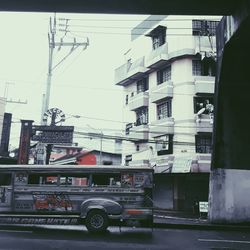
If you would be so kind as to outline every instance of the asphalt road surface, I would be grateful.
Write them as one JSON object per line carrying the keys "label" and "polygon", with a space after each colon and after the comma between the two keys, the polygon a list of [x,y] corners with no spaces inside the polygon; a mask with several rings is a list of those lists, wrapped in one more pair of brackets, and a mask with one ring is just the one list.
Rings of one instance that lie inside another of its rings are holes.
{"label": "asphalt road surface", "polygon": [[6,228],[0,227],[0,250],[66,250],[99,249],[120,250],[154,249],[161,250],[171,249],[200,250],[204,249],[219,250],[236,250],[250,249],[250,232],[216,231],[203,231],[183,229],[155,229],[151,233],[151,229],[133,228],[122,228],[121,233],[117,227],[111,227],[107,233],[95,235],[88,233],[85,227],[63,228],[57,227],[57,229],[48,227],[46,228],[36,228],[24,227]]}

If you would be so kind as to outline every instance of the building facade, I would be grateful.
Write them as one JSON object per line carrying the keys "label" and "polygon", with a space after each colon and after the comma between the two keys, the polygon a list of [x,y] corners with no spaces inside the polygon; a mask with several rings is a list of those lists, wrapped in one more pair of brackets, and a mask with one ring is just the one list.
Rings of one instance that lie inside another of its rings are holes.
{"label": "building facade", "polygon": [[[208,182],[211,160],[213,120],[213,110],[214,104],[213,99],[216,68],[216,43],[215,38],[216,26],[221,18],[198,16],[150,16],[131,30],[131,46],[125,63],[115,70],[115,84],[122,87],[124,91],[123,107],[124,121],[127,125],[124,129],[129,141],[123,143],[122,161],[126,165],[149,165],[154,167],[156,175],[156,190],[165,190],[165,192],[157,192],[156,206],[180,210],[184,209],[191,210],[195,200],[207,200],[208,192]],[[196,190],[199,182],[200,189]]]}

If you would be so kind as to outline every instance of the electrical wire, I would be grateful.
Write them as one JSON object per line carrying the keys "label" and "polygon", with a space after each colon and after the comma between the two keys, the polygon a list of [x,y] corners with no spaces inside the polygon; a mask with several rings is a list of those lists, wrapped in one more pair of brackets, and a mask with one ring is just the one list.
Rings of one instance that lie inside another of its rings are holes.
{"label": "electrical wire", "polygon": [[[110,29],[128,29],[133,30],[137,29],[142,30],[147,30],[153,28],[151,27],[131,27],[115,26],[95,26],[83,25],[71,24],[66,26],[69,27],[78,27],[89,28],[93,28]],[[167,30],[172,30],[170,29],[179,30],[191,30],[194,28],[190,27],[167,27]],[[67,25],[62,24],[61,25],[59,24],[60,27],[63,27]]]}
{"label": "electrical wire", "polygon": [[[184,21],[192,21],[193,19],[191,18],[181,18],[181,15],[180,18],[172,19],[164,19],[166,20],[160,19],[156,19],[158,18],[152,19],[148,19],[144,18],[140,19],[118,19],[96,18],[59,18],[58,17],[59,21],[63,21],[67,19],[67,20],[72,21],[82,21],[84,22],[89,21],[93,22],[94,21],[106,22],[104,21],[111,22],[149,22],[155,22],[159,21],[160,22],[164,21],[166,22],[170,22],[175,21],[173,22]],[[217,17],[219,18],[206,18],[210,21],[218,21],[223,17],[219,16]],[[202,20],[206,20],[207,19],[203,17],[205,16],[197,16]],[[152,16],[156,16],[157,18],[157,14]],[[198,19],[196,18],[194,19],[196,20]],[[122,16],[127,16],[125,15],[124,15]],[[196,15],[195,17],[197,17]]]}
{"label": "electrical wire", "polygon": [[[127,122],[115,120],[108,119],[104,119],[95,117],[92,117],[80,115],[75,115],[66,113],[66,115],[70,115],[72,117],[88,119],[98,120],[100,121],[111,122],[125,124],[134,123],[132,122]],[[165,128],[169,127],[186,128],[197,128],[197,126],[193,125],[195,126],[188,126],[172,125],[166,125],[152,124],[148,123],[150,124],[146,124],[153,127],[161,127]],[[211,128],[211,126],[204,126],[204,128]],[[105,130],[105,128],[102,129]],[[124,131],[123,129],[122,131]],[[195,114],[194,115],[195,117]]]}
{"label": "electrical wire", "polygon": [[[92,31],[72,30],[68,32],[73,33],[81,33],[90,34],[107,35],[122,35],[131,36],[131,33],[109,32],[104,32]],[[176,34],[167,33],[167,36],[193,36],[193,34],[192,33],[188,34],[182,33],[184,34],[180,34],[176,33]],[[143,33],[133,33],[133,35],[143,35]],[[62,29],[58,29],[58,31],[63,31],[61,32],[65,31]]]}

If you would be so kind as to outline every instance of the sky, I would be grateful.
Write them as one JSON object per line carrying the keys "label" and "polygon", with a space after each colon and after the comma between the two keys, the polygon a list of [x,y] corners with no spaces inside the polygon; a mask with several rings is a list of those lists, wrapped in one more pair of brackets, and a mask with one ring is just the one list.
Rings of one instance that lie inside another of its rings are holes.
{"label": "sky", "polygon": [[[64,41],[72,41],[75,37],[77,42],[85,41],[87,36],[89,40],[89,46],[84,50],[80,47],[75,50],[57,67],[52,72],[52,82],[49,108],[60,108],[66,114],[66,121],[63,125],[75,125],[75,131],[108,133],[112,134],[121,133],[125,126],[122,120],[122,87],[114,85],[114,70],[126,62],[124,54],[130,47],[130,30],[148,16],[85,14],[65,14],[56,13],[57,31],[56,41],[63,37]],[[13,121],[11,130],[10,149],[17,147],[19,143],[20,129],[20,119],[27,119],[34,120],[35,126],[40,124],[42,104],[42,97],[46,87],[48,67],[48,54],[49,48],[48,43],[49,21],[50,17],[54,17],[54,13],[22,13],[0,12],[0,28],[1,32],[0,49],[0,95],[7,97],[7,100],[26,102],[28,104],[7,103],[6,112],[13,113]],[[69,46],[59,49],[55,47],[53,60],[55,66],[70,50]],[[91,148],[98,147],[98,141],[86,139],[85,142],[76,137],[74,141]],[[65,22],[64,18],[68,19],[68,33],[59,30],[65,30]]]}

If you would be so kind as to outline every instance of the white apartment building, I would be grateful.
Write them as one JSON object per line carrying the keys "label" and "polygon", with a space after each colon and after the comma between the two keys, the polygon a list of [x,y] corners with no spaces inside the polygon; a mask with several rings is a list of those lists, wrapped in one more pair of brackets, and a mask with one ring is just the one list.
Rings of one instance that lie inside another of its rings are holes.
{"label": "white apartment building", "polygon": [[[131,43],[126,62],[115,70],[115,84],[124,88],[123,111],[124,119],[127,123],[124,134],[131,140],[123,144],[122,162],[127,165],[142,165],[147,164],[155,168],[155,173],[170,174],[160,178],[164,178],[164,182],[159,181],[169,193],[164,196],[169,201],[164,203],[164,207],[176,209],[188,206],[181,205],[187,198],[180,189],[185,189],[186,185],[181,187],[179,183],[193,182],[192,179],[184,181],[182,176],[177,173],[210,173],[213,120],[213,100],[216,65],[216,42],[215,37],[216,27],[220,18],[204,16],[150,16],[131,30]],[[188,201],[190,206],[195,194]],[[206,183],[208,178],[208,174],[206,174]],[[200,182],[204,181],[201,176]]]}

